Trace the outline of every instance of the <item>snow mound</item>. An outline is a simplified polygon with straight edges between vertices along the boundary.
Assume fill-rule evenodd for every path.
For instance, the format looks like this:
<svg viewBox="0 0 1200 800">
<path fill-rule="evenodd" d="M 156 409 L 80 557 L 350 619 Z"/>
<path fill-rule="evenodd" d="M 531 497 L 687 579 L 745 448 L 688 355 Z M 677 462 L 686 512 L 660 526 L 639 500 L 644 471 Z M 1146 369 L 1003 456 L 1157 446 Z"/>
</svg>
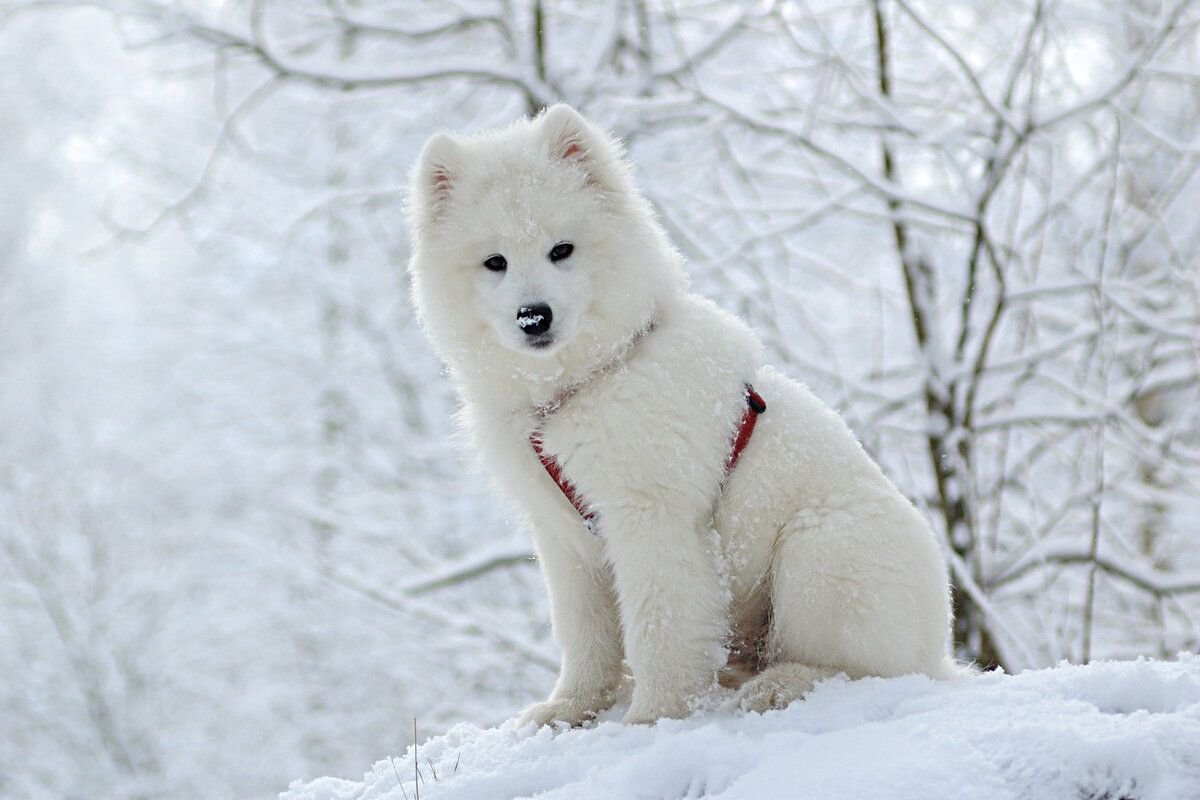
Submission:
<svg viewBox="0 0 1200 800">
<path fill-rule="evenodd" d="M 511 722 L 487 731 L 464 723 L 418 747 L 422 799 L 493 800 L 534 797 L 544 800 L 621 800 L 627 798 L 815 799 L 910 798 L 986 798 L 990 800 L 1200 800 L 1200 657 L 1182 653 L 1176 661 L 1110 662 L 1026 672 L 1013 676 L 990 673 L 943 684 L 918 675 L 896 679 L 830 680 L 787 709 L 761 715 L 712 712 L 652 726 L 626 726 L 609 719 L 584 730 L 516 729 Z M 294 782 L 280 800 L 415 800 L 412 747 L 402 758 L 377 762 L 361 782 L 331 778 Z"/>
</svg>

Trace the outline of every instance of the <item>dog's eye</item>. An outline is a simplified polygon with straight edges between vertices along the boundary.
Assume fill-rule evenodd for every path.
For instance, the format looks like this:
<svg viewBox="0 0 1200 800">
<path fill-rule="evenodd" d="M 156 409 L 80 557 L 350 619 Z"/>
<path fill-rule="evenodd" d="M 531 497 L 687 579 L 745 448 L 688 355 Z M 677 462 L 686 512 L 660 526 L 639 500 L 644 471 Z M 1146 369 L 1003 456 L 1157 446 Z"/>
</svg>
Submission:
<svg viewBox="0 0 1200 800">
<path fill-rule="evenodd" d="M 549 259 L 553 262 L 560 261 L 569 257 L 572 253 L 574 248 L 572 243 L 567 242 L 560 242 L 553 247 L 549 253 Z"/>
<path fill-rule="evenodd" d="M 501 272 L 506 270 L 507 266 L 507 261 L 503 256 L 498 254 L 489 257 L 482 264 L 489 270 L 495 272 Z"/>
</svg>

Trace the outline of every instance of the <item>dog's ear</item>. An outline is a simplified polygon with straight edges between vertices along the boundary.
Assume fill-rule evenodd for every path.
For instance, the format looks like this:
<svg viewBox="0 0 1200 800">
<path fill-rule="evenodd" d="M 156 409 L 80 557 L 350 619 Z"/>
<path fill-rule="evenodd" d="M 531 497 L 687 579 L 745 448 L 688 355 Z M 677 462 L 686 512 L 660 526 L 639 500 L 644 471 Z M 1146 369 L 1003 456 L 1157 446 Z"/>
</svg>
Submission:
<svg viewBox="0 0 1200 800">
<path fill-rule="evenodd" d="M 570 106 L 557 103 L 546 110 L 540 120 L 543 135 L 553 157 L 575 163 L 587 175 L 589 183 L 606 188 L 617 188 L 613 185 L 621 173 L 621 146 L 606 133 L 592 125 Z"/>
<path fill-rule="evenodd" d="M 419 230 L 440 218 L 444 212 L 457 183 L 461 177 L 462 154 L 459 142 L 451 135 L 439 132 L 433 135 L 426 143 L 418 159 L 413 175 L 410 204 L 413 226 Z"/>
</svg>

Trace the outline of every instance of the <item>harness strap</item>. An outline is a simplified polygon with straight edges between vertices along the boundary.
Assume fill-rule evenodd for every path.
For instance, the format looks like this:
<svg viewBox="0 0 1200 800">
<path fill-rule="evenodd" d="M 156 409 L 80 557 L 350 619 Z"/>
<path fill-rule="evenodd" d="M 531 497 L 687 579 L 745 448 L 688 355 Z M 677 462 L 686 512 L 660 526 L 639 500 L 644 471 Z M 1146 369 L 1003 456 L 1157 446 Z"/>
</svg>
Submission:
<svg viewBox="0 0 1200 800">
<path fill-rule="evenodd" d="M 594 529 L 598 513 L 586 504 L 573 484 L 563 475 L 561 467 L 554 456 L 544 452 L 541 427 L 529 433 L 529 441 L 531 446 L 547 473 L 580 516 L 589 530 Z M 747 406 L 731 444 L 730 450 L 725 463 L 724 477 L 727 478 L 736 466 L 741 455 L 751 438 L 759 415 L 766 411 L 766 403 L 750 384 L 745 384 Z"/>
<path fill-rule="evenodd" d="M 561 468 L 554 456 L 543 451 L 543 445 L 541 429 L 539 428 L 530 433 L 529 440 L 534 451 L 546 471 L 565 497 L 574 507 L 589 529 L 594 527 L 596 516 L 596 512 L 585 504 L 573 484 L 563 476 Z"/>
<path fill-rule="evenodd" d="M 759 415 L 766 411 L 766 403 L 750 384 L 745 383 L 747 408 L 744 413 L 729 454 L 726 461 L 725 472 L 726 479 L 734 469 L 752 435 Z"/>
</svg>

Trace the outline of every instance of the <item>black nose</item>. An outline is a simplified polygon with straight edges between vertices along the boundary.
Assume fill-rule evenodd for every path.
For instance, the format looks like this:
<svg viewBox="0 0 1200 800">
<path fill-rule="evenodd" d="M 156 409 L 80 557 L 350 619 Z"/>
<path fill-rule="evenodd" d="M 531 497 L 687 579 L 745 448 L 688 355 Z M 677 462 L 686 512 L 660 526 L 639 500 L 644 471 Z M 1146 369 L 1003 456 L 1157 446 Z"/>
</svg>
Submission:
<svg viewBox="0 0 1200 800">
<path fill-rule="evenodd" d="M 517 324 L 527 336 L 538 336 L 547 332 L 551 326 L 553 316 L 550 306 L 545 303 L 519 307 L 516 318 Z"/>
</svg>

